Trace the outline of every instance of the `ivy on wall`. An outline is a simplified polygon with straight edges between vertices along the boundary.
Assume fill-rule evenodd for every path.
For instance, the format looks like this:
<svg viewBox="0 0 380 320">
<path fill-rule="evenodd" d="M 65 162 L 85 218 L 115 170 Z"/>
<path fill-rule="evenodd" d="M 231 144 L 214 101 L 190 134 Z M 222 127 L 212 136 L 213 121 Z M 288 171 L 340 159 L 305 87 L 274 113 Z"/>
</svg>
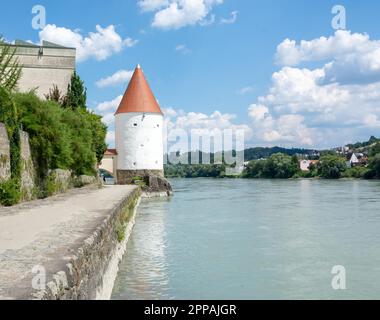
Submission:
<svg viewBox="0 0 380 320">
<path fill-rule="evenodd" d="M 0 122 L 4 123 L 6 128 L 10 144 L 10 148 L 11 176 L 10 180 L 0 183 L 0 204 L 7 206 L 13 205 L 19 202 L 21 197 L 21 160 L 20 139 L 20 135 L 17 111 L 16 105 L 12 99 L 11 94 L 5 89 L 0 87 Z"/>
</svg>

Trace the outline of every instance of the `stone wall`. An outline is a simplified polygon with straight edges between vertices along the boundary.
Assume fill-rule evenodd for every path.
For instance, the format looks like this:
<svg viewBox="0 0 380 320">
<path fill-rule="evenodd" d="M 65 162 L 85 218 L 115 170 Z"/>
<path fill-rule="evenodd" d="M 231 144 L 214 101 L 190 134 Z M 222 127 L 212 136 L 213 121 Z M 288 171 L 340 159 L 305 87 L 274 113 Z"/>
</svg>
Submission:
<svg viewBox="0 0 380 320">
<path fill-rule="evenodd" d="M 49 176 L 49 185 L 50 183 L 49 189 L 50 195 L 67 192 L 70 188 L 79 188 L 87 185 L 98 184 L 98 177 L 84 175 L 78 176 L 74 176 L 70 170 L 55 169 L 50 171 Z"/>
<path fill-rule="evenodd" d="M 34 199 L 36 195 L 35 193 L 36 187 L 36 173 L 33 162 L 31 152 L 28 133 L 21 131 L 20 134 L 20 144 L 21 166 L 21 192 L 23 201 L 28 201 Z"/>
<path fill-rule="evenodd" d="M 10 148 L 8 136 L 7 131 L 4 124 L 0 123 L 0 181 L 4 181 L 8 180 L 11 176 L 10 154 Z"/>
<path fill-rule="evenodd" d="M 20 145 L 21 167 L 21 201 L 29 201 L 38 198 L 38 184 L 36 180 L 36 170 L 33 162 L 28 132 L 20 131 Z M 59 193 L 63 193 L 74 187 L 81 187 L 90 184 L 96 184 L 98 181 L 96 177 L 85 176 L 73 177 L 71 171 L 67 170 L 56 169 L 50 171 L 49 175 L 50 191 L 49 189 L 50 195 Z M 11 175 L 10 152 L 10 146 L 6 128 L 4 124 L 0 122 L 0 181 L 5 181 L 10 179 Z"/>
<path fill-rule="evenodd" d="M 113 281 L 114 280 L 110 273 L 118 264 L 123 252 L 135 221 L 136 208 L 140 198 L 141 190 L 136 188 L 114 207 L 108 216 L 94 232 L 91 236 L 84 241 L 82 246 L 78 248 L 64 269 L 53 276 L 53 280 L 48 283 L 45 290 L 32 294 L 36 299 L 51 300 L 77 300 L 100 299 L 109 299 L 112 291 Z M 121 233 L 123 233 L 123 238 L 121 239 Z"/>
<path fill-rule="evenodd" d="M 164 177 L 164 171 L 162 170 L 117 170 L 117 183 L 121 185 L 128 184 L 132 184 L 133 182 L 133 178 L 136 177 L 156 176 L 160 177 Z"/>
<path fill-rule="evenodd" d="M 72 174 L 70 170 L 54 169 L 56 170 L 51 170 L 49 173 L 49 181 L 53 184 L 51 185 L 55 189 L 50 191 L 54 194 L 60 193 L 63 193 L 67 191 L 73 186 L 72 179 Z"/>
</svg>

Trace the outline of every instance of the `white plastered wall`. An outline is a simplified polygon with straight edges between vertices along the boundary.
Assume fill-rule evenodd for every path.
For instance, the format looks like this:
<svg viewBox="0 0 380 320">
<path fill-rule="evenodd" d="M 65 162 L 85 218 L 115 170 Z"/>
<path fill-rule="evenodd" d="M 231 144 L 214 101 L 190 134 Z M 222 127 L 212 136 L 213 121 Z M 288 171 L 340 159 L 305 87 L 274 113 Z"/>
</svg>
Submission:
<svg viewBox="0 0 380 320">
<path fill-rule="evenodd" d="M 163 118 L 162 114 L 156 113 L 120 113 L 115 116 L 115 130 L 116 148 L 118 153 L 117 170 L 163 170 Z"/>
</svg>

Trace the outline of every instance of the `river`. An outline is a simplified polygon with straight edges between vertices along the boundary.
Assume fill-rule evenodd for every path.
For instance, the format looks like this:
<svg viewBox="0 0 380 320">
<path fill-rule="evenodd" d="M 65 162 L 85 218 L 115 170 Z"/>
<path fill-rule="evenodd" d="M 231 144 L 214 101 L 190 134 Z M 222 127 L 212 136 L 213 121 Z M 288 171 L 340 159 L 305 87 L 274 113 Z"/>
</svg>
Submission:
<svg viewBox="0 0 380 320">
<path fill-rule="evenodd" d="M 369 299 L 380 298 L 380 181 L 344 180 L 335 181 L 317 180 L 175 179 L 171 179 L 175 194 L 171 199 L 144 200 L 138 210 L 137 222 L 124 257 L 114 287 L 112 299 Z M 344 266 L 346 290 L 334 290 L 331 283 L 334 276 L 331 272 L 335 265 Z"/>
</svg>

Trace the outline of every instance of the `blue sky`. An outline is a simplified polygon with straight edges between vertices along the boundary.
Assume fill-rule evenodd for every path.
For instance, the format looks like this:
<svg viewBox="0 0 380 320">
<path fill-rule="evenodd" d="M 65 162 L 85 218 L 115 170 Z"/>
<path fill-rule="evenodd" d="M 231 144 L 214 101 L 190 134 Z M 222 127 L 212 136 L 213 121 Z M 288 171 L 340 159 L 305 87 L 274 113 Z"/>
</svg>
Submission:
<svg viewBox="0 0 380 320">
<path fill-rule="evenodd" d="M 166 111 L 168 127 L 189 129 L 195 128 L 245 129 L 247 146 L 272 145 L 318 147 L 330 147 L 354 141 L 367 139 L 371 135 L 380 135 L 380 26 L 378 21 L 379 1 L 353 1 L 267 0 L 263 1 L 243 0 L 165 0 L 52 1 L 9 1 L 2 3 L 2 16 L 0 30 L 7 40 L 23 39 L 37 42 L 44 39 L 78 48 L 77 70 L 87 85 L 89 106 L 105 116 L 104 121 L 111 127 L 108 141 L 112 146 L 113 112 L 128 83 L 128 77 L 136 64 L 140 63 L 161 106 Z M 331 9 L 338 3 L 346 8 L 346 30 L 333 30 L 331 23 L 333 16 Z M 43 5 L 46 10 L 46 26 L 41 30 L 32 29 L 31 22 L 33 17 L 31 10 L 34 5 Z M 99 84 L 99 79 L 106 79 L 116 73 L 114 77 Z M 304 46 L 300 45 L 301 40 L 308 41 Z"/>
</svg>

